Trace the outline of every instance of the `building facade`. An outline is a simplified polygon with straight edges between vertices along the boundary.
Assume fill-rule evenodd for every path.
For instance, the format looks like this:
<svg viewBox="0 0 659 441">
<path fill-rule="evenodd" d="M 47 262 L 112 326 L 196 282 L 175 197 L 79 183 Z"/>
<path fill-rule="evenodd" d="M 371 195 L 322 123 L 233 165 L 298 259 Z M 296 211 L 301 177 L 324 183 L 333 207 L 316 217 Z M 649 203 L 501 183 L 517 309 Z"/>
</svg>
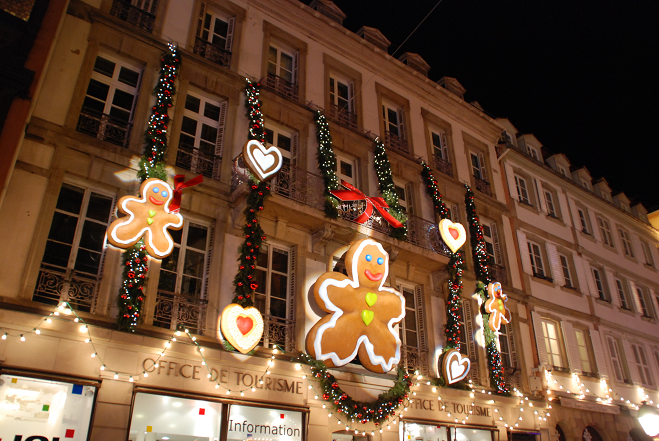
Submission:
<svg viewBox="0 0 659 441">
<path fill-rule="evenodd" d="M 543 158 L 543 148 L 532 135 L 501 137 L 518 133 L 507 120 L 495 120 L 463 99 L 465 90 L 455 78 L 428 79 L 429 65 L 416 53 L 404 53 L 397 60 L 388 54 L 389 41 L 379 30 L 365 26 L 355 34 L 342 27 L 343 13 L 329 1 L 314 0 L 309 6 L 295 0 L 70 0 L 61 15 L 39 92 L 33 97 L 23 136 L 15 139 L 17 157 L 0 211 L 0 232 L 6 251 L 2 256 L 0 380 L 4 399 L 2 435 L 26 439 L 235 440 L 242 439 L 307 440 L 579 439 L 598 433 L 605 440 L 623 439 L 639 428 L 632 407 L 645 399 L 657 402 L 656 383 L 659 378 L 657 327 L 657 231 L 648 225 L 646 212 L 620 194 L 612 197 L 604 180 L 593 184 L 585 169 L 572 171 L 564 155 Z M 419 373 L 400 414 L 381 427 L 347 420 L 331 411 L 307 369 L 290 360 L 304 350 L 306 335 L 323 314 L 314 299 L 312 285 L 324 271 L 342 271 L 349 244 L 366 236 L 379 241 L 390 255 L 388 285 L 400 291 L 406 299 L 406 318 L 399 327 L 402 349 L 401 366 Z M 184 191 L 181 210 L 186 225 L 174 235 L 174 252 L 164 260 L 150 259 L 141 318 L 135 334 L 116 331 L 117 298 L 122 282 L 122 252 L 107 244 L 106 232 L 120 197 L 138 193 L 137 173 L 162 58 L 169 42 L 177 44 L 181 62 L 168 131 L 167 175 L 204 176 L 203 183 Z M 444 346 L 449 252 L 438 232 L 436 214 L 422 178 L 421 159 L 431 166 L 453 221 L 467 224 L 464 183 L 473 187 L 491 272 L 507 294 L 512 320 L 500 330 L 499 347 L 510 397 L 493 393 L 475 289 L 474 263 L 468 243 L 460 317 L 467 340 L 461 351 L 471 361 L 470 389 L 438 388 L 425 382 L 441 373 L 437 360 Z M 260 97 L 268 142 L 280 148 L 284 162 L 259 219 L 267 238 L 256 258 L 258 286 L 254 300 L 264 319 L 265 335 L 252 356 L 227 350 L 219 330 L 219 316 L 233 297 L 248 188 L 241 153 L 250 129 L 245 106 L 245 78 L 262 83 Z M 407 215 L 407 239 L 395 240 L 386 222 L 354 223 L 363 205 L 341 205 L 339 220 L 324 217 L 324 186 L 317 159 L 316 118 L 319 109 L 328 117 L 339 178 L 370 196 L 380 196 L 373 144 L 378 136 L 386 146 L 399 203 Z M 355 400 L 369 401 L 391 388 L 395 374 L 375 374 L 353 362 L 332 372 Z"/>
</svg>

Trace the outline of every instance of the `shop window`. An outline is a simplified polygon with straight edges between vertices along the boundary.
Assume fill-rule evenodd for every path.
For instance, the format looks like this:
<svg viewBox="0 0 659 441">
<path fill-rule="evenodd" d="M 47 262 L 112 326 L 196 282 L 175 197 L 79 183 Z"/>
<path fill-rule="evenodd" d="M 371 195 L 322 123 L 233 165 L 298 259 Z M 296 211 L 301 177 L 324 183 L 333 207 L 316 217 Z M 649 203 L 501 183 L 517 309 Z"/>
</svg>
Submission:
<svg viewBox="0 0 659 441">
<path fill-rule="evenodd" d="M 77 126 L 78 131 L 119 146 L 127 147 L 133 119 L 134 108 L 141 79 L 141 69 L 118 60 L 99 55 L 96 59 L 83 103 Z"/>
<path fill-rule="evenodd" d="M 542 324 L 543 336 L 549 364 L 558 370 L 564 370 L 567 368 L 565 361 L 566 360 L 564 343 L 559 323 L 550 319 L 542 318 Z"/>
<path fill-rule="evenodd" d="M 196 35 L 193 52 L 223 67 L 230 67 L 234 33 L 235 27 L 235 17 L 224 14 L 206 7 L 206 2 L 202 2 L 197 25 Z"/>
<path fill-rule="evenodd" d="M 228 423 L 229 424 L 227 441 L 240 441 L 254 439 L 254 440 L 265 439 L 273 441 L 292 441 L 302 440 L 303 422 L 302 413 L 288 410 L 281 410 L 235 405 L 230 405 Z"/>
<path fill-rule="evenodd" d="M 64 382 L 38 379 L 2 374 L 0 378 L 0 425 L 0 439 L 13 440 L 28 439 L 51 440 L 59 438 L 64 439 L 68 438 L 86 440 L 88 436 L 96 389 L 92 386 L 86 386 Z"/>
<path fill-rule="evenodd" d="M 114 198 L 91 190 L 65 183 L 61 187 L 47 240 L 35 289 L 31 300 L 57 306 L 60 301 L 67 301 L 75 309 L 86 312 L 93 312 L 100 283 L 104 256 L 106 230 L 111 216 Z"/>
<path fill-rule="evenodd" d="M 428 441 L 450 441 L 448 438 L 447 427 L 438 425 L 424 424 L 409 422 L 403 422 L 403 440 Z M 489 437 L 487 441 L 492 441 Z"/>
</svg>

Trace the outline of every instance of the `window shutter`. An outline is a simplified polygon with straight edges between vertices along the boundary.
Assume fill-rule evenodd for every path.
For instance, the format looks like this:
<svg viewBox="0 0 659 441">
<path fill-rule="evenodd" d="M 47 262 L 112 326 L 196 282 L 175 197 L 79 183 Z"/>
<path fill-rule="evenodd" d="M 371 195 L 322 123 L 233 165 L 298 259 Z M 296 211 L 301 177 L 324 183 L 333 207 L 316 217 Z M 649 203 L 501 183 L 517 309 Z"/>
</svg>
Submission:
<svg viewBox="0 0 659 441">
<path fill-rule="evenodd" d="M 206 263 L 205 268 L 204 281 L 202 289 L 202 298 L 208 300 L 208 295 L 209 277 L 211 270 L 211 263 L 213 247 L 214 237 L 214 223 L 208 227 L 208 242 L 206 256 Z"/>
<path fill-rule="evenodd" d="M 531 312 L 532 318 L 534 331 L 535 335 L 539 361 L 539 367 L 547 366 L 549 364 L 542 325 L 542 318 L 539 313 L 533 311 Z"/>
<path fill-rule="evenodd" d="M 643 311 L 643 309 L 638 296 L 637 288 L 635 284 L 632 280 L 628 280 L 630 289 L 631 296 L 634 300 L 634 304 L 636 307 L 636 313 L 640 315 L 642 315 Z"/>
<path fill-rule="evenodd" d="M 526 236 L 520 229 L 517 232 L 521 259 L 522 263 L 523 271 L 528 274 L 532 275 L 533 271 L 529 253 L 528 248 Z"/>
<path fill-rule="evenodd" d="M 620 297 L 618 293 L 617 286 L 613 272 L 611 270 L 605 269 L 606 278 L 609 290 L 611 300 L 613 305 L 618 308 L 621 306 L 620 301 Z"/>
<path fill-rule="evenodd" d="M 218 128 L 216 142 L 215 152 L 215 156 L 222 158 L 224 139 L 224 135 L 226 123 L 227 113 L 227 109 L 228 101 L 223 101 L 220 106 L 220 113 L 218 123 Z"/>
<path fill-rule="evenodd" d="M 228 21 L 228 25 L 226 41 L 225 48 L 226 51 L 231 52 L 232 50 L 232 44 L 235 26 L 235 17 L 231 17 Z"/>
<path fill-rule="evenodd" d="M 509 348 L 511 360 L 511 364 L 513 368 L 518 368 L 519 365 L 516 350 L 516 346 L 513 328 L 514 328 L 512 320 L 507 326 L 506 324 L 506 328 L 508 336 Z"/>
<path fill-rule="evenodd" d="M 609 372 L 606 363 L 601 340 L 599 333 L 596 331 L 591 331 L 590 334 L 593 351 L 595 358 L 600 379 L 609 380 Z"/>
<path fill-rule="evenodd" d="M 298 85 L 299 85 L 298 75 L 299 69 L 298 70 L 299 64 L 299 52 L 295 52 L 293 58 L 293 79 L 292 83 Z"/>
<path fill-rule="evenodd" d="M 611 358 L 613 369 L 614 375 L 617 382 L 624 383 L 625 380 L 623 372 L 619 350 L 617 342 L 612 336 L 606 336 L 607 344 Z"/>
<path fill-rule="evenodd" d="M 582 372 L 581 360 L 580 357 L 575 334 L 572 324 L 566 321 L 561 321 L 563 333 L 567 348 L 567 352 L 571 373 L 581 374 Z"/>
<path fill-rule="evenodd" d="M 576 254 L 573 254 L 573 259 L 575 266 L 577 277 L 579 284 L 580 291 L 584 294 L 588 295 L 589 293 L 587 278 L 584 266 L 584 263 L 582 258 Z"/>
<path fill-rule="evenodd" d="M 291 163 L 293 166 L 297 166 L 298 161 L 299 141 L 299 132 L 293 132 L 291 138 Z"/>
<path fill-rule="evenodd" d="M 448 152 L 448 141 L 447 137 L 446 132 L 442 131 L 440 134 L 440 138 L 442 154 L 444 160 L 450 163 L 449 159 Z"/>
<path fill-rule="evenodd" d="M 478 152 L 478 154 L 480 170 L 481 172 L 482 180 L 488 182 L 488 180 L 486 168 L 486 164 L 483 153 Z"/>
<path fill-rule="evenodd" d="M 635 359 L 633 350 L 632 346 L 629 341 L 623 339 L 623 344 L 625 353 L 625 357 L 628 361 L 627 365 L 629 369 L 629 373 L 631 378 L 632 384 L 636 386 L 643 386 L 640 375 L 638 369 L 638 364 Z M 633 364 L 635 366 L 630 366 Z"/>
<path fill-rule="evenodd" d="M 599 292 L 596 284 L 595 277 L 593 270 L 594 269 L 587 264 L 589 263 L 584 263 L 584 265 L 588 267 L 590 271 L 588 272 L 590 273 L 588 278 L 587 279 L 589 286 L 589 290 L 592 296 L 596 298 L 599 298 Z M 600 273 L 600 278 L 601 276 L 601 271 Z"/>
<path fill-rule="evenodd" d="M 553 281 L 560 286 L 565 286 L 565 280 L 559 256 L 555 245 L 548 242 L 545 244 L 552 271 Z"/>
<path fill-rule="evenodd" d="M 405 191 L 407 202 L 407 204 L 408 214 L 413 215 L 415 215 L 415 208 L 413 190 L 413 184 L 410 182 L 405 184 Z"/>
<path fill-rule="evenodd" d="M 462 344 L 467 344 L 469 358 L 471 362 L 469 377 L 473 382 L 480 384 L 479 375 L 479 369 L 478 367 L 473 320 L 472 305 L 470 299 L 463 299 L 462 302 L 464 316 L 465 330 L 466 334 Z"/>
<path fill-rule="evenodd" d="M 544 192 L 543 187 L 541 182 L 534 178 L 534 181 L 536 189 L 536 196 L 538 200 L 538 206 L 539 210 L 543 213 L 548 213 L 546 201 L 544 197 Z"/>
<path fill-rule="evenodd" d="M 350 108 L 348 109 L 351 113 L 356 114 L 355 97 L 355 90 L 354 81 L 350 81 L 348 85 L 349 87 L 349 104 Z"/>
<path fill-rule="evenodd" d="M 400 107 L 397 111 L 398 116 L 399 130 L 401 140 L 406 140 L 405 120 L 404 109 Z"/>
<path fill-rule="evenodd" d="M 491 222 L 490 226 L 495 254 L 495 261 L 497 265 L 502 265 L 502 255 L 500 242 L 498 232 L 497 226 L 496 222 Z"/>
<path fill-rule="evenodd" d="M 450 206 L 451 214 L 451 221 L 455 223 L 460 221 L 459 207 L 457 204 L 453 204 Z"/>
<path fill-rule="evenodd" d="M 421 285 L 415 285 L 415 297 L 417 313 L 418 337 L 419 337 L 420 349 L 427 349 L 426 338 L 425 325 L 423 296 L 422 289 Z M 420 363 L 421 365 L 425 365 L 425 363 Z"/>
<path fill-rule="evenodd" d="M 516 186 L 514 171 L 510 165 L 506 164 L 505 167 L 506 175 L 508 183 L 509 192 L 512 200 L 514 201 L 518 201 L 519 197 Z"/>
<path fill-rule="evenodd" d="M 206 3 L 202 1 L 201 5 L 198 18 L 198 23 L 196 33 L 196 37 L 201 38 L 205 14 L 206 7 Z"/>
<path fill-rule="evenodd" d="M 297 297 L 296 294 L 296 270 L 297 250 L 297 246 L 290 247 L 290 261 L 289 280 L 288 307 L 288 319 L 294 321 L 295 319 L 295 301 Z M 291 340 L 295 337 L 289 336 Z"/>
</svg>

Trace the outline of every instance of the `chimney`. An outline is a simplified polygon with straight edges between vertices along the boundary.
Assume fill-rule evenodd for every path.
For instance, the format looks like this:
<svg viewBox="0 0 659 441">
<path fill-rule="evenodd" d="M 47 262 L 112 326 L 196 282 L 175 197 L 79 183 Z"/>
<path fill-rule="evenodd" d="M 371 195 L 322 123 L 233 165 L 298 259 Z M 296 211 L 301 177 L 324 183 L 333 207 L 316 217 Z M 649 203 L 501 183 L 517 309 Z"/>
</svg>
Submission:
<svg viewBox="0 0 659 441">
<path fill-rule="evenodd" d="M 332 1 L 328 0 L 313 0 L 309 6 L 321 14 L 342 25 L 343 25 L 343 21 L 346 17 L 345 13 L 338 8 Z"/>
<path fill-rule="evenodd" d="M 378 29 L 366 26 L 363 26 L 358 32 L 357 30 L 357 35 L 361 37 L 365 40 L 373 44 L 384 51 L 384 52 L 388 52 L 388 49 L 391 43 Z"/>
<path fill-rule="evenodd" d="M 430 65 L 428 65 L 422 57 L 415 53 L 407 52 L 399 57 L 399 60 L 426 77 L 428 77 L 428 72 L 430 69 Z"/>
</svg>

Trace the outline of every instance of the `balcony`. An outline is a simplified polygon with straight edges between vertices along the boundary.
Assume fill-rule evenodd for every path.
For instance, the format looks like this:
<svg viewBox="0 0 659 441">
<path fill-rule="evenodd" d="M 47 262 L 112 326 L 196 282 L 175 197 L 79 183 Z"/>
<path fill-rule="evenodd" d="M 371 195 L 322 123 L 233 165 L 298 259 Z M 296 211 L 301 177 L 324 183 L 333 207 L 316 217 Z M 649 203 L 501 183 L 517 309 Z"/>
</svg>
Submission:
<svg viewBox="0 0 659 441">
<path fill-rule="evenodd" d="M 345 107 L 340 107 L 335 104 L 331 104 L 330 109 L 330 120 L 339 124 L 353 129 L 357 129 L 357 114 L 349 111 Z"/>
<path fill-rule="evenodd" d="M 155 19 L 155 15 L 152 14 L 143 9 L 133 5 L 129 1 L 123 0 L 114 0 L 112 6 L 110 13 L 113 16 L 150 33 L 152 32 Z M 153 0 L 151 9 L 155 11 L 158 2 Z"/>
<path fill-rule="evenodd" d="M 507 273 L 505 267 L 499 265 L 493 264 L 489 264 L 488 269 L 489 275 L 492 281 L 500 282 L 503 285 L 509 284 L 508 283 Z"/>
<path fill-rule="evenodd" d="M 452 164 L 446 160 L 442 158 L 437 155 L 433 155 L 433 164 L 435 169 L 448 176 L 453 177 L 453 171 Z"/>
<path fill-rule="evenodd" d="M 219 46 L 213 44 L 199 37 L 196 37 L 195 44 L 193 50 L 194 53 L 214 63 L 226 68 L 230 68 L 231 58 L 231 52 L 230 52 Z"/>
<path fill-rule="evenodd" d="M 192 297 L 170 292 L 158 290 L 157 294 L 156 305 L 153 317 L 153 325 L 159 327 L 167 329 L 176 330 L 180 325 L 186 328 L 193 334 L 204 335 L 205 329 L 205 320 L 208 301 Z"/>
<path fill-rule="evenodd" d="M 273 347 L 278 346 L 286 352 L 292 352 L 295 348 L 295 343 L 294 339 L 295 333 L 295 321 L 285 319 L 263 314 L 264 326 L 264 331 L 261 343 L 262 347 Z"/>
<path fill-rule="evenodd" d="M 221 161 L 221 157 L 211 154 L 205 153 L 191 146 L 179 144 L 176 160 L 176 166 L 177 166 L 197 174 L 201 174 L 206 177 L 214 179 L 219 179 Z"/>
<path fill-rule="evenodd" d="M 123 147 L 128 147 L 128 142 L 132 125 L 132 123 L 123 121 L 106 114 L 102 114 L 86 108 L 83 108 L 80 115 L 76 129 L 79 132 L 95 137 L 100 140 L 105 141 Z"/>
<path fill-rule="evenodd" d="M 100 278 L 87 274 L 78 272 L 71 269 L 60 267 L 54 265 L 42 263 L 32 300 L 35 301 L 55 306 L 64 301 L 68 302 L 74 310 L 85 312 L 93 312 L 96 305 L 97 289 L 100 283 Z"/>
<path fill-rule="evenodd" d="M 475 187 L 477 190 L 489 196 L 493 196 L 491 189 L 491 184 L 488 182 L 484 180 L 474 177 Z"/>
<path fill-rule="evenodd" d="M 268 73 L 265 83 L 267 87 L 284 96 L 291 99 L 296 100 L 298 99 L 298 85 L 290 82 L 274 74 Z"/>
<path fill-rule="evenodd" d="M 406 140 L 398 135 L 385 130 L 385 137 L 384 142 L 387 147 L 393 150 L 406 155 L 410 155 L 409 146 Z"/>
<path fill-rule="evenodd" d="M 428 351 L 424 349 L 420 349 L 416 347 L 403 345 L 401 347 L 401 359 L 399 365 L 404 367 L 409 371 L 413 372 L 417 370 L 424 375 L 428 375 Z"/>
</svg>

